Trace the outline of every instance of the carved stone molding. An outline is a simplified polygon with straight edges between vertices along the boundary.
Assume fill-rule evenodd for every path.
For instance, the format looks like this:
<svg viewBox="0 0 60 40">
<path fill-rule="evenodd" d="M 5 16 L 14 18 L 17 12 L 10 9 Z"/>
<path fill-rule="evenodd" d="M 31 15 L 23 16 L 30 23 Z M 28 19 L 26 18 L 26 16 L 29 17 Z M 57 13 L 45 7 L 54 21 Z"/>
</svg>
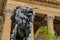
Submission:
<svg viewBox="0 0 60 40">
<path fill-rule="evenodd" d="M 60 4 L 60 0 L 39 0 L 41 1 L 50 3 L 55 4 Z"/>
<path fill-rule="evenodd" d="M 46 16 L 47 20 L 54 20 L 55 16 L 54 18 L 54 15 L 50 14 L 47 14 L 47 18 Z"/>
</svg>

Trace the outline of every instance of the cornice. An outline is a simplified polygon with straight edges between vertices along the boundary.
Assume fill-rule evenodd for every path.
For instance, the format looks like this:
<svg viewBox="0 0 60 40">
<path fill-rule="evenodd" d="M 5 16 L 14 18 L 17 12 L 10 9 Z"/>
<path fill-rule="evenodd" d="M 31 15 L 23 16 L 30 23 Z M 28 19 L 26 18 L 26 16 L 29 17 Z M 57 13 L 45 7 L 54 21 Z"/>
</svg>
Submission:
<svg viewBox="0 0 60 40">
<path fill-rule="evenodd" d="M 59 4 L 60 6 L 60 0 L 40 0 L 41 2 L 45 2 L 53 4 Z"/>
<path fill-rule="evenodd" d="M 30 2 L 30 1 L 33 2 L 31 1 L 43 2 L 52 4 L 56 4 L 60 5 L 60 0 L 26 0 L 28 1 L 24 0 L 16 0 L 19 1 Z"/>
<path fill-rule="evenodd" d="M 36 0 L 30 1 L 31 0 L 24 1 L 26 0 L 18 0 L 18 1 L 23 2 L 35 4 L 37 5 L 37 4 L 46 6 L 56 8 L 60 9 L 60 1 L 52 1 L 48 0 L 50 1 L 44 0 L 38 0 L 40 1 Z M 17 1 L 17 0 L 16 0 L 16 1 Z"/>
</svg>

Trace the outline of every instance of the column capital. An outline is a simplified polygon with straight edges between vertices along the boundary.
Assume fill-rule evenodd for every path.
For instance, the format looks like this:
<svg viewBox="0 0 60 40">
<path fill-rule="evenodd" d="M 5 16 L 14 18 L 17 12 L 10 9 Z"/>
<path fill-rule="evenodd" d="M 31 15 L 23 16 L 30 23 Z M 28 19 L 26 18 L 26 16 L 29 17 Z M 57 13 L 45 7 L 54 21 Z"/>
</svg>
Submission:
<svg viewBox="0 0 60 40">
<path fill-rule="evenodd" d="M 55 16 L 52 14 L 47 14 L 47 20 L 54 20 Z"/>
</svg>

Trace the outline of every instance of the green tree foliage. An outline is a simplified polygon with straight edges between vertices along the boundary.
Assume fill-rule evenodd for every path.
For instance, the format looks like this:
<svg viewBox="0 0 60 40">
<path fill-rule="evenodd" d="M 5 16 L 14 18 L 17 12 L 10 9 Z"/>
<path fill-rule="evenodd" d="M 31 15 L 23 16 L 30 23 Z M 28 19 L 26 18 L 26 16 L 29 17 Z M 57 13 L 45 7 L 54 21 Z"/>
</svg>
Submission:
<svg viewBox="0 0 60 40">
<path fill-rule="evenodd" d="M 48 32 L 48 30 L 47 26 L 42 26 L 44 27 L 40 27 L 35 34 L 35 38 L 36 37 L 41 33 L 43 33 L 41 34 L 45 36 L 46 40 L 56 40 L 56 36 L 54 35 L 55 36 L 50 35 L 52 34 Z"/>
<path fill-rule="evenodd" d="M 60 36 L 59 37 L 58 35 L 57 40 L 60 40 Z"/>
</svg>

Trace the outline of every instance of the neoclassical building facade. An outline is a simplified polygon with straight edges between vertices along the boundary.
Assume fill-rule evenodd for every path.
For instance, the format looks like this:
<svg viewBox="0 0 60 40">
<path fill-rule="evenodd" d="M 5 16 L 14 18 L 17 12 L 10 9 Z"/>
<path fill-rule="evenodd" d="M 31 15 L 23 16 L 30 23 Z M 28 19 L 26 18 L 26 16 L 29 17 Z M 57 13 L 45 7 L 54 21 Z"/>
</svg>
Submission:
<svg viewBox="0 0 60 40">
<path fill-rule="evenodd" d="M 34 21 L 35 19 L 32 29 L 32 33 L 31 31 L 32 36 L 31 40 L 34 40 L 34 33 L 40 26 L 47 25 L 48 26 L 48 30 L 53 36 L 54 34 L 54 30 L 59 36 L 60 32 L 59 29 L 60 31 L 60 0 L 9 0 L 3 1 L 5 0 L 0 0 L 1 2 L 0 1 L 1 4 L 0 9 L 1 7 L 0 11 L 1 9 L 0 16 L 1 14 L 1 18 L 0 18 L 3 23 L 3 26 L 2 24 L 3 27 L 0 27 L 1 31 L 0 32 L 1 37 L 0 38 L 2 40 L 10 40 L 11 24 L 11 22 L 10 18 L 11 14 L 10 14 L 16 7 L 17 6 L 28 6 L 34 9 L 35 14 L 35 18 Z M 3 10 L 4 9 L 6 10 Z M 11 11 L 8 11 L 9 10 Z M 40 24 L 42 25 L 39 25 Z M 37 28 L 37 26 L 38 26 L 38 27 Z"/>
</svg>

